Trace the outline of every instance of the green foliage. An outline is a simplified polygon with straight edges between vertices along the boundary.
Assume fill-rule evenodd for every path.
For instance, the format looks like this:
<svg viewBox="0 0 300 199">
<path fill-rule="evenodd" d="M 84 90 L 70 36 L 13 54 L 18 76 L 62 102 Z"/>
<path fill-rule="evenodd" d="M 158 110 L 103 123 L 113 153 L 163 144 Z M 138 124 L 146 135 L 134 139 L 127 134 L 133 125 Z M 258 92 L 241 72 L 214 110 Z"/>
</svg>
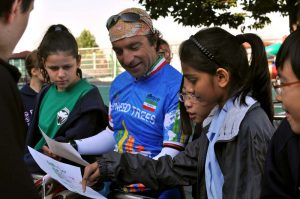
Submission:
<svg viewBox="0 0 300 199">
<path fill-rule="evenodd" d="M 255 29 L 262 28 L 271 22 L 271 21 L 267 14 L 274 12 L 278 12 L 285 16 L 290 16 L 290 26 L 292 30 L 293 24 L 297 24 L 298 18 L 297 13 L 300 2 L 300 0 L 175 0 L 139 0 L 139 3 L 145 6 L 146 10 L 150 12 L 152 18 L 156 19 L 161 16 L 163 17 L 172 16 L 176 22 L 180 23 L 186 26 L 219 26 L 227 24 L 230 28 L 239 28 L 244 29 L 246 19 L 250 19 L 251 23 L 246 27 Z"/>
<path fill-rule="evenodd" d="M 88 30 L 85 29 L 81 32 L 80 36 L 76 38 L 76 40 L 78 44 L 79 48 L 87 48 L 98 47 L 98 46 L 95 39 L 94 35 Z"/>
</svg>

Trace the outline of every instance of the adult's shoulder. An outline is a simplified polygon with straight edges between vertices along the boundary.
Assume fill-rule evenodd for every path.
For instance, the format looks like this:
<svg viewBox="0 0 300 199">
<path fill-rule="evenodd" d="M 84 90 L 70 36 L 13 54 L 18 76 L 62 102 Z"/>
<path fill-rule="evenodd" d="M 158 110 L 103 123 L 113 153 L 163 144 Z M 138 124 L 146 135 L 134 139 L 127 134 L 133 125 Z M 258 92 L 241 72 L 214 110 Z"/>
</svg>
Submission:
<svg viewBox="0 0 300 199">
<path fill-rule="evenodd" d="M 112 81 L 111 86 L 111 88 L 117 87 L 121 87 L 125 84 L 129 84 L 127 83 L 132 82 L 134 81 L 134 77 L 129 73 L 126 71 L 123 72 L 115 77 L 116 78 Z"/>
<path fill-rule="evenodd" d="M 165 65 L 164 70 L 167 74 L 168 75 L 171 77 L 178 78 L 182 78 L 182 74 L 176 69 L 171 65 L 170 64 L 166 64 L 166 67 Z"/>
<path fill-rule="evenodd" d="M 131 80 L 135 78 L 131 75 L 130 74 L 129 72 L 125 71 L 121 73 L 115 77 L 115 78 L 112 82 L 112 84 L 118 82 L 126 80 L 124 81 L 128 80 Z"/>
<path fill-rule="evenodd" d="M 182 74 L 172 66 L 169 64 L 168 64 L 163 68 L 162 73 L 163 74 L 159 77 L 162 79 L 164 85 L 168 85 L 169 87 L 173 87 L 175 86 L 178 91 L 181 84 L 182 78 Z"/>
</svg>

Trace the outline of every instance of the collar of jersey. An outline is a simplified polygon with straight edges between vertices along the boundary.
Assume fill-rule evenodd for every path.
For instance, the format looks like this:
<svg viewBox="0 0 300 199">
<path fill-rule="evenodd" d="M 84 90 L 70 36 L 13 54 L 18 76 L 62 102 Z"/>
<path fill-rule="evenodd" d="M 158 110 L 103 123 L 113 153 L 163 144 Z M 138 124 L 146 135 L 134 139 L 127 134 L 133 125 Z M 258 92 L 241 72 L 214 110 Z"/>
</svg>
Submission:
<svg viewBox="0 0 300 199">
<path fill-rule="evenodd" d="M 167 63 L 164 57 L 163 56 L 159 56 L 158 58 L 153 65 L 149 68 L 148 72 L 144 75 L 144 77 L 151 76 L 153 75 L 166 65 Z"/>
</svg>

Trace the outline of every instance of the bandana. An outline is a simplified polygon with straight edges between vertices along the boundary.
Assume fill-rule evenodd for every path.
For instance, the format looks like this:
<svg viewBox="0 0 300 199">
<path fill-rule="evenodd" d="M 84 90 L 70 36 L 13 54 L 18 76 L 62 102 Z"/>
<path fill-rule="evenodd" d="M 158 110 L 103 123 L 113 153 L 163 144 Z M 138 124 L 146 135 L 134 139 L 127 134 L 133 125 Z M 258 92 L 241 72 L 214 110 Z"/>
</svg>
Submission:
<svg viewBox="0 0 300 199">
<path fill-rule="evenodd" d="M 140 15 L 141 19 L 135 22 L 125 22 L 121 19 L 119 19 L 117 23 L 109 29 L 109 33 L 110 41 L 112 42 L 126 38 L 135 36 L 140 35 L 147 35 L 152 34 L 154 33 L 154 29 L 151 18 L 147 12 L 141 9 L 137 8 L 128 8 L 119 13 L 118 15 L 125 13 L 135 13 Z"/>
</svg>

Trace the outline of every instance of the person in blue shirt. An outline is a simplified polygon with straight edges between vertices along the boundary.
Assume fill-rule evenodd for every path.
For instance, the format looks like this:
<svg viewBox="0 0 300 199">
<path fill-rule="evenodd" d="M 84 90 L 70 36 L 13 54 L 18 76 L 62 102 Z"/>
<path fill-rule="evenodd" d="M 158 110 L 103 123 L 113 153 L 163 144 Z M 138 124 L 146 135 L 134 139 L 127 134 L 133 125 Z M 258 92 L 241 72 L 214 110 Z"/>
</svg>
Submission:
<svg viewBox="0 0 300 199">
<path fill-rule="evenodd" d="M 109 96 L 110 100 L 109 107 L 109 125 L 105 131 L 93 137 L 76 141 L 79 153 L 84 154 L 102 154 L 110 151 L 114 149 L 120 153 L 140 154 L 155 159 L 165 155 L 169 155 L 173 157 L 184 149 L 188 137 L 181 132 L 180 127 L 180 119 L 178 93 L 180 89 L 182 75 L 168 63 L 164 57 L 159 55 L 159 33 L 153 26 L 152 21 L 148 13 L 141 9 L 137 8 L 130 8 L 124 10 L 117 14 L 110 17 L 107 22 L 107 27 L 112 45 L 118 59 L 125 71 L 118 76 L 112 83 Z M 136 192 L 153 195 L 154 193 L 142 184 L 135 184 L 121 188 L 127 192 Z M 180 197 L 178 189 L 173 189 L 160 194 L 160 198 L 168 197 L 175 198 Z"/>
</svg>

